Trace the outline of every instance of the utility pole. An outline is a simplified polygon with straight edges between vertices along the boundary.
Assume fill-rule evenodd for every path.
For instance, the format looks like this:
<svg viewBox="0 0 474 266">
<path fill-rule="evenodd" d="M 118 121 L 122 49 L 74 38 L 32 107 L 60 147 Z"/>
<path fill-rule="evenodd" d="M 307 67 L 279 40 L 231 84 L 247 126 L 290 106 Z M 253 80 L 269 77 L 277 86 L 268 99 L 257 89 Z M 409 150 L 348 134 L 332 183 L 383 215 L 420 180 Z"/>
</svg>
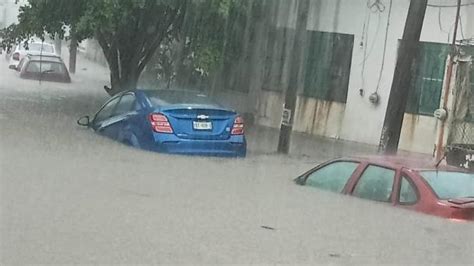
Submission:
<svg viewBox="0 0 474 266">
<path fill-rule="evenodd" d="M 397 63 L 395 69 L 389 98 L 380 140 L 379 149 L 386 154 L 395 154 L 397 153 L 404 115 L 410 87 L 412 72 L 412 67 L 417 54 L 420 38 L 428 0 L 411 0 L 405 24 L 403 36 L 399 46 Z"/>
<path fill-rule="evenodd" d="M 282 120 L 277 151 L 280 153 L 288 154 L 290 149 L 290 142 L 294 119 L 294 112 L 295 114 L 297 96 L 299 80 L 302 80 L 304 73 L 300 73 L 300 66 L 304 59 L 304 54 L 306 46 L 307 25 L 309 5 L 309 0 L 299 0 L 298 5 L 296 27 L 294 42 L 293 41 L 292 55 L 290 63 L 290 70 L 288 86 L 286 89 L 284 109 L 282 116 Z"/>
</svg>

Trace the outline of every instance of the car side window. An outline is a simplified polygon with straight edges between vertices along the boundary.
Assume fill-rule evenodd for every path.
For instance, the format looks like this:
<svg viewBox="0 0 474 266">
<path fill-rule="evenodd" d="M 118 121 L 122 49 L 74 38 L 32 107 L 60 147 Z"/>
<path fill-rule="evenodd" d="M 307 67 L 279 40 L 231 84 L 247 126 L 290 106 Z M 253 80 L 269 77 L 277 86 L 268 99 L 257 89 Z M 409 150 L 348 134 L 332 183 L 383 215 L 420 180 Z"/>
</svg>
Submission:
<svg viewBox="0 0 474 266">
<path fill-rule="evenodd" d="M 117 97 L 105 105 L 96 115 L 94 119 L 94 123 L 100 122 L 105 120 L 111 117 L 115 107 L 118 102 L 120 98 L 118 97 Z"/>
<path fill-rule="evenodd" d="M 26 68 L 26 72 L 31 73 L 36 73 L 40 72 L 40 64 L 38 62 L 34 61 L 30 61 L 27 66 Z"/>
<path fill-rule="evenodd" d="M 357 167 L 358 167 L 359 163 L 355 162 L 344 162 L 335 162 L 327 165 L 315 171 L 308 176 L 306 180 L 305 185 L 315 187 L 322 189 L 340 193 L 343 189 Z"/>
<path fill-rule="evenodd" d="M 390 169 L 376 166 L 372 165 L 369 165 L 362 174 L 357 183 L 353 192 L 353 196 L 365 199 L 384 202 L 389 202 L 392 192 L 395 173 L 395 170 Z"/>
<path fill-rule="evenodd" d="M 400 188 L 399 203 L 401 204 L 405 204 L 407 205 L 416 203 L 418 201 L 418 197 L 415 189 L 413 185 L 408 179 L 407 177 L 403 176 L 402 177 L 400 183 Z"/>
<path fill-rule="evenodd" d="M 114 115 L 120 115 L 133 111 L 136 105 L 135 104 L 136 100 L 134 95 L 130 93 L 126 93 L 128 94 L 124 94 L 120 99 L 119 103 L 118 103 L 116 109 L 115 107 Z"/>
</svg>

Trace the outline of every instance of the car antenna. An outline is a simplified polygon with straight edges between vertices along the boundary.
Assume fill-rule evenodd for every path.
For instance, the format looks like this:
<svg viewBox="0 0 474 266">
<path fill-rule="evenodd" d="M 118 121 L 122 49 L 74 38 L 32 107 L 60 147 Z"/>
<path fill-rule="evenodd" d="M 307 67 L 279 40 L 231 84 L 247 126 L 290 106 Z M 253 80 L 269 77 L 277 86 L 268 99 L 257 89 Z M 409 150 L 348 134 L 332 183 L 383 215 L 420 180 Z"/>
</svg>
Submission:
<svg viewBox="0 0 474 266">
<path fill-rule="evenodd" d="M 42 76 L 43 75 L 42 68 L 42 59 L 43 45 L 44 41 L 43 39 L 41 43 L 40 54 L 40 71 L 39 84 L 41 84 Z"/>
<path fill-rule="evenodd" d="M 442 157 L 439 159 L 435 165 L 436 171 L 437 174 L 438 172 L 438 168 L 441 163 L 446 157 L 446 152 L 444 152 Z"/>
</svg>

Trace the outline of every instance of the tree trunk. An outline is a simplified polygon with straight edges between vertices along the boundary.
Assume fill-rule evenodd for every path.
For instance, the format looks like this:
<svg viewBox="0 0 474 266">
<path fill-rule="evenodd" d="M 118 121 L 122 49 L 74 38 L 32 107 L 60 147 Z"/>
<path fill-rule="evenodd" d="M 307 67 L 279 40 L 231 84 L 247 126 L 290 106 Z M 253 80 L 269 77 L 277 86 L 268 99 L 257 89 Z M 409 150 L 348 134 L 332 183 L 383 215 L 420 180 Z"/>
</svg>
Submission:
<svg viewBox="0 0 474 266">
<path fill-rule="evenodd" d="M 130 90 L 134 90 L 137 88 L 138 80 L 140 76 L 139 70 L 137 64 L 121 63 L 122 67 L 119 68 L 117 63 L 116 66 L 118 67 L 110 67 L 111 74 L 110 78 L 111 82 L 111 88 L 106 92 L 110 95 L 114 95 L 120 92 Z"/>
<path fill-rule="evenodd" d="M 71 35 L 71 36 L 69 52 L 70 52 L 69 57 L 69 72 L 73 74 L 76 72 L 76 63 L 77 55 L 78 41 L 76 36 L 73 32 Z"/>
<path fill-rule="evenodd" d="M 393 154 L 397 153 L 406 105 L 409 93 L 413 63 L 417 52 L 427 4 L 427 0 L 411 0 L 406 21 L 403 35 L 398 52 L 398 57 L 396 65 L 391 89 L 380 141 L 379 150 L 384 151 L 385 154 Z"/>
<path fill-rule="evenodd" d="M 188 4 L 185 10 L 183 21 L 183 25 L 182 29 L 179 33 L 179 36 L 177 45 L 177 49 L 175 58 L 174 70 L 176 74 L 175 82 L 178 87 L 184 87 L 188 85 L 189 81 L 189 73 L 187 73 L 184 65 L 186 54 L 185 52 L 186 48 L 186 40 L 190 33 L 190 29 L 193 25 L 195 18 L 194 12 L 191 8 L 191 4 Z"/>
</svg>

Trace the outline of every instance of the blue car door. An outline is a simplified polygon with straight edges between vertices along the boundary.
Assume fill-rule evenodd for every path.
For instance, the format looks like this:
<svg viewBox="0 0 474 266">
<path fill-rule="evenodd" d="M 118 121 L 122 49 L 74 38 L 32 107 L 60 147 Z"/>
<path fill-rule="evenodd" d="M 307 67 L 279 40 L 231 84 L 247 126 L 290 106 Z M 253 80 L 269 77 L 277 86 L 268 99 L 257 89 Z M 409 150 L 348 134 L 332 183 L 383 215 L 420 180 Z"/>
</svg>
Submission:
<svg viewBox="0 0 474 266">
<path fill-rule="evenodd" d="M 116 107 L 120 99 L 120 96 L 116 96 L 107 102 L 98 112 L 95 116 L 92 122 L 92 127 L 96 132 L 100 134 L 108 137 L 114 139 L 117 137 L 117 131 L 113 124 L 116 124 L 117 118 L 113 116 Z"/>
<path fill-rule="evenodd" d="M 138 142 L 136 134 L 137 128 L 137 121 L 138 107 L 135 95 L 133 92 L 129 92 L 122 95 L 119 102 L 114 110 L 113 115 L 114 120 L 113 121 L 114 125 L 113 126 L 117 132 L 116 139 L 121 142 L 125 142 L 128 144 L 138 145 L 137 141 Z"/>
</svg>

